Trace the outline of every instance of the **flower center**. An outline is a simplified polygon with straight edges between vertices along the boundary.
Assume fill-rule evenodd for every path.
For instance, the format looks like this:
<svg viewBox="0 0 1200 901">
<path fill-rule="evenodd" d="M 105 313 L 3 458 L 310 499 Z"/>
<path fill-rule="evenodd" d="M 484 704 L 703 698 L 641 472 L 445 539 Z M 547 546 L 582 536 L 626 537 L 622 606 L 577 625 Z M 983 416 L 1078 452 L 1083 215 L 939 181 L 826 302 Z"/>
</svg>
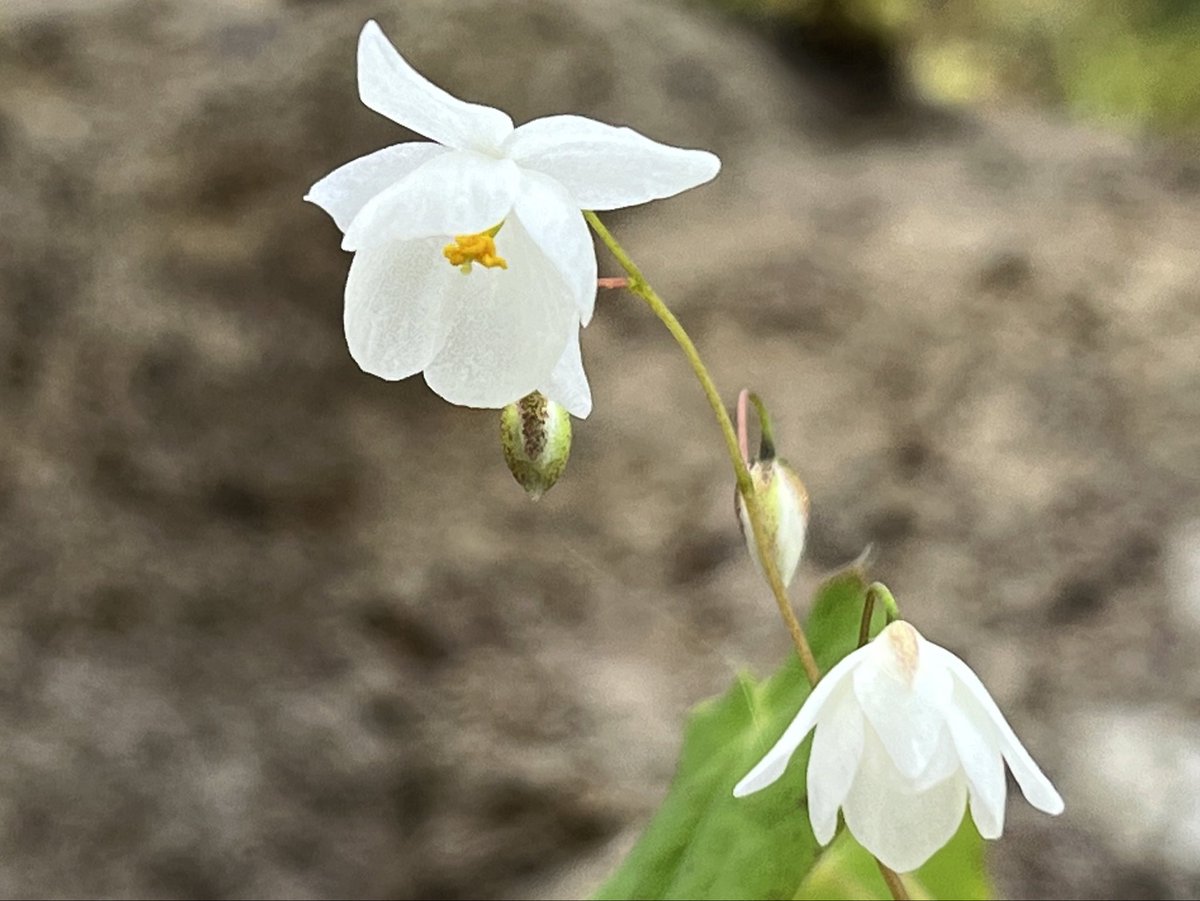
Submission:
<svg viewBox="0 0 1200 901">
<path fill-rule="evenodd" d="M 507 261 L 497 254 L 494 238 L 504 224 L 502 222 L 496 226 L 481 233 L 455 236 L 455 242 L 444 247 L 443 254 L 450 264 L 459 267 L 464 274 L 470 274 L 474 262 L 489 268 L 507 269 Z"/>
</svg>

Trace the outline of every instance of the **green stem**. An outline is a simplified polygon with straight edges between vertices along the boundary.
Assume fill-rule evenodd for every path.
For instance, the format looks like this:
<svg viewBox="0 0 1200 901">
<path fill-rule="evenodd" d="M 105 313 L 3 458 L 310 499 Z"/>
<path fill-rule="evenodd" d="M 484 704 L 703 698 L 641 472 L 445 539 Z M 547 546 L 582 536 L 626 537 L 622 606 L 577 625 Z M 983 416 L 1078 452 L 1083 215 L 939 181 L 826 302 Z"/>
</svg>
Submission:
<svg viewBox="0 0 1200 901">
<path fill-rule="evenodd" d="M 886 616 L 886 623 L 890 625 L 893 622 L 902 618 L 897 603 L 889 589 L 882 582 L 874 582 L 868 589 L 868 597 L 872 597 L 883 605 Z"/>
<path fill-rule="evenodd" d="M 857 647 L 861 648 L 869 641 L 870 626 L 875 604 L 875 594 L 873 587 L 868 589 L 865 595 L 863 611 L 861 619 Z"/>
<path fill-rule="evenodd" d="M 763 570 L 810 684 L 815 686 L 821 675 L 803 629 L 792 608 L 772 555 L 765 551 L 769 546 L 762 508 L 747 466 L 741 455 L 736 432 L 718 391 L 691 338 L 665 303 L 650 286 L 640 270 L 596 215 L 590 211 L 583 212 L 592 228 L 627 273 L 629 280 L 628 288 L 646 303 L 669 331 L 687 358 L 704 391 L 722 432 L 735 474 L 737 488 L 744 500 L 754 539 Z"/>
<path fill-rule="evenodd" d="M 750 393 L 749 399 L 755 407 L 758 416 L 760 428 L 760 447 L 758 459 L 765 462 L 771 460 L 776 456 L 774 435 L 772 421 L 763 401 L 756 393 Z"/>
<path fill-rule="evenodd" d="M 743 497 L 761 563 L 782 617 L 788 629 L 809 682 L 815 687 L 821 674 L 801 625 L 792 609 L 773 557 L 764 551 L 768 546 L 761 505 L 748 469 L 740 451 L 737 434 L 711 377 L 690 337 L 665 303 L 649 285 L 640 270 L 592 210 L 584 212 L 585 218 L 629 276 L 628 288 L 645 302 L 670 332 L 686 356 L 704 391 L 723 434 L 739 491 Z M 910 897 L 900 876 L 876 859 L 879 870 L 895 901 L 907 901 Z M 756 395 L 751 396 L 759 416 L 764 450 L 768 447 L 773 451 L 773 435 L 765 407 Z M 896 608 L 895 601 L 885 587 L 876 583 L 883 591 L 881 597 L 890 616 Z"/>
</svg>

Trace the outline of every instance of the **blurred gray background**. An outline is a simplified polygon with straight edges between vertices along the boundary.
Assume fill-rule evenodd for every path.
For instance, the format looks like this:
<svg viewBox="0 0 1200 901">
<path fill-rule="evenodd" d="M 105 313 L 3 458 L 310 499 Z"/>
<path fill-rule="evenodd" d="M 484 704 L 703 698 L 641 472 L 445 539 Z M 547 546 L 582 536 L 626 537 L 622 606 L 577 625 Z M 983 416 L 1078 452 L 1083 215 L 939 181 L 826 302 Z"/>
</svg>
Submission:
<svg viewBox="0 0 1200 901">
<path fill-rule="evenodd" d="M 503 468 L 495 414 L 449 407 L 415 379 L 390 385 L 359 372 L 343 345 L 340 299 L 348 263 L 331 220 L 299 199 L 313 181 L 344 161 L 409 136 L 356 100 L 355 34 L 373 15 L 416 67 L 453 92 L 528 117 L 575 111 L 721 154 L 726 168 L 714 184 L 609 222 L 695 335 L 730 402 L 743 384 L 760 390 L 775 414 L 781 449 L 807 481 L 815 507 L 798 607 L 820 577 L 874 543 L 875 567 L 921 630 L 975 666 L 1068 803 L 1057 821 L 1012 801 L 1006 838 L 989 847 L 1001 893 L 1014 897 L 1191 897 L 1200 892 L 1200 190 L 1195 6 L 1161 1 L 1107 19 L 1054 0 L 1021 4 L 794 0 L 693 3 L 582 0 L 333 2 L 270 0 L 5 0 L 0 5 L 0 671 L 0 895 L 567 897 L 591 891 L 628 848 L 668 787 L 687 707 L 724 687 L 739 668 L 766 674 L 789 652 L 785 632 L 740 543 L 720 436 L 680 354 L 635 298 L 606 292 L 582 343 L 596 401 L 562 483 L 533 506 Z"/>
</svg>

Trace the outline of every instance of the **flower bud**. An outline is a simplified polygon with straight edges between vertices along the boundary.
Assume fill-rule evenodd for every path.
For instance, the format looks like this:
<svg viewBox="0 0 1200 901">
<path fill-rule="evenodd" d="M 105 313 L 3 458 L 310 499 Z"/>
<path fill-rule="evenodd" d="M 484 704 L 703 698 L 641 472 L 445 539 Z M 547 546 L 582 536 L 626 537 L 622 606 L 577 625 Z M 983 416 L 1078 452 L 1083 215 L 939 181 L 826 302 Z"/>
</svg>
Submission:
<svg viewBox="0 0 1200 901">
<path fill-rule="evenodd" d="M 535 391 L 518 401 L 505 407 L 501 413 L 501 441 L 506 462 L 513 475 L 533 500 L 537 500 L 556 483 L 567 463 L 570 451 L 572 431 L 570 416 L 565 408 Z"/>
<path fill-rule="evenodd" d="M 768 544 L 767 550 L 772 556 L 776 567 L 785 587 L 789 585 L 798 566 L 804 546 L 809 510 L 809 499 L 804 485 L 796 473 L 783 461 L 773 457 L 754 462 L 749 468 L 762 512 Z M 755 546 L 753 529 L 741 491 L 735 491 L 735 504 L 743 536 L 752 557 L 761 570 L 762 564 Z"/>
</svg>

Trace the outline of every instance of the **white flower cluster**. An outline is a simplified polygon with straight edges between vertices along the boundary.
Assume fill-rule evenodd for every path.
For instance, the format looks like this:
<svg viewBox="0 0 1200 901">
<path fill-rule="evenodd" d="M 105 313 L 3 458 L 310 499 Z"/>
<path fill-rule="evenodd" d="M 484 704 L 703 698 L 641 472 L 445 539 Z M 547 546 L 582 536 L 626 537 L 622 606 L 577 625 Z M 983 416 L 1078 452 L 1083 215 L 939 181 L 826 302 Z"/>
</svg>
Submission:
<svg viewBox="0 0 1200 901">
<path fill-rule="evenodd" d="M 392 381 L 422 372 L 431 389 L 456 405 L 506 409 L 504 422 L 505 450 L 515 476 L 535 497 L 555 482 L 569 452 L 570 414 L 586 418 L 593 402 L 581 358 L 579 332 L 592 318 L 597 288 L 597 262 L 583 210 L 612 210 L 671 196 L 714 179 L 721 162 L 711 153 L 662 145 L 636 132 L 570 114 L 537 119 L 518 127 L 500 110 L 459 100 L 424 79 L 400 55 L 373 21 L 362 29 L 358 47 L 359 92 L 364 105 L 431 140 L 393 145 L 343 165 L 313 185 L 306 198 L 326 210 L 344 234 L 342 248 L 354 252 L 345 291 L 344 325 L 349 351 L 364 371 Z M 999 838 L 1004 825 L 1007 763 L 1029 802 L 1046 813 L 1061 813 L 1064 802 L 1021 744 L 977 676 L 961 659 L 924 639 L 908 622 L 895 621 L 870 643 L 850 654 L 821 679 L 775 746 L 733 790 L 742 797 L 776 782 L 807 735 L 815 730 L 807 775 L 809 812 L 815 836 L 823 845 L 833 839 L 840 809 L 849 831 L 887 866 L 903 872 L 920 866 L 955 833 L 967 805 L 983 837 Z M 809 504 L 802 483 L 781 462 L 756 464 L 752 474 L 766 513 L 765 532 L 782 579 L 790 582 L 803 548 Z M 737 506 L 753 556 L 758 559 L 742 497 Z"/>
</svg>

